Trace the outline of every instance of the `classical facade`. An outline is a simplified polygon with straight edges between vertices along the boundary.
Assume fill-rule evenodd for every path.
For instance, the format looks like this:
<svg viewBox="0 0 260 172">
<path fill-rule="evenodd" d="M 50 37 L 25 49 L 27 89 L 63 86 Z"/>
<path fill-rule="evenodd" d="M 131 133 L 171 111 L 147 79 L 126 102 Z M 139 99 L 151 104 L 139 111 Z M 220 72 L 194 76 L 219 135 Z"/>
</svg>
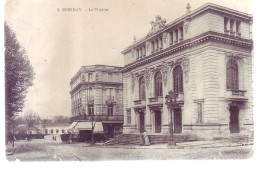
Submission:
<svg viewBox="0 0 260 172">
<path fill-rule="evenodd" d="M 186 14 L 167 24 L 166 20 L 159 16 L 151 23 L 151 29 L 146 37 L 136 41 L 123 50 L 124 59 L 125 65 L 123 69 L 123 94 L 124 118 L 123 133 L 136 133 L 145 131 L 149 134 L 169 134 L 170 128 L 171 114 L 166 103 L 166 96 L 171 89 L 177 97 L 172 115 L 174 134 L 186 134 L 195 135 L 199 138 L 208 140 L 212 139 L 228 137 L 231 135 L 242 134 L 253 134 L 252 69 L 252 50 L 253 44 L 251 36 L 252 16 L 244 13 L 213 4 L 209 3 L 199 8 L 191 11 L 188 4 Z"/>
<path fill-rule="evenodd" d="M 93 118 L 95 125 L 94 131 L 100 132 L 104 132 L 107 137 L 113 137 L 115 133 L 117 134 L 122 133 L 123 117 L 123 107 L 122 103 L 123 89 L 121 67 L 110 66 L 100 65 L 95 65 L 91 66 L 82 66 L 76 74 L 71 80 L 70 84 L 71 88 L 71 111 L 72 115 L 69 121 L 73 123 L 73 128 L 76 128 L 79 132 L 82 138 L 83 137 L 87 136 L 92 129 L 92 115 L 94 115 Z"/>
</svg>

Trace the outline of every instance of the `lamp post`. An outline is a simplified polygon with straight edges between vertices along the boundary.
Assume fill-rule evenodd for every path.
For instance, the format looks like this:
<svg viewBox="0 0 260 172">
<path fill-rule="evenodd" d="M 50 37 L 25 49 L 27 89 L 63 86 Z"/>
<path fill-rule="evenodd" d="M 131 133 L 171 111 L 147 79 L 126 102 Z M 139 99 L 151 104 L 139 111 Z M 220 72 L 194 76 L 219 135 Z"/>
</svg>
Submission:
<svg viewBox="0 0 260 172">
<path fill-rule="evenodd" d="M 168 94 L 168 95 L 165 96 L 166 100 L 166 103 L 165 103 L 167 106 L 169 110 L 170 108 L 170 138 L 168 144 L 170 146 L 176 146 L 176 143 L 173 136 L 173 122 L 172 111 L 177 108 L 179 107 L 176 101 L 178 97 L 178 94 L 174 93 L 171 89 Z"/>
<path fill-rule="evenodd" d="M 91 134 L 91 138 L 90 145 L 93 146 L 95 145 L 94 136 L 94 123 L 93 125 L 94 118 L 93 107 L 91 110 L 91 115 L 90 113 L 91 117 L 92 127 Z"/>
</svg>

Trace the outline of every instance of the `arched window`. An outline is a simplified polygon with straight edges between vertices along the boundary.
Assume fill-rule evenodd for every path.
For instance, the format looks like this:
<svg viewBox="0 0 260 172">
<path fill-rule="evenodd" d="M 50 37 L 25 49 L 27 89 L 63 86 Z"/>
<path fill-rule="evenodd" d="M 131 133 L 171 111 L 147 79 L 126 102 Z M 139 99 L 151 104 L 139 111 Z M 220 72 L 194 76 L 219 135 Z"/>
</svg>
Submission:
<svg viewBox="0 0 260 172">
<path fill-rule="evenodd" d="M 145 87 L 145 82 L 144 77 L 141 77 L 139 80 L 139 99 L 141 100 L 145 100 L 146 96 Z"/>
<path fill-rule="evenodd" d="M 231 59 L 227 62 L 226 71 L 226 79 L 227 89 L 237 90 L 239 89 L 238 70 L 238 64 L 236 60 L 235 59 Z"/>
<path fill-rule="evenodd" d="M 174 88 L 174 92 L 177 93 L 182 93 L 183 91 L 183 72 L 181 66 L 177 66 L 173 71 L 173 76 Z"/>
<path fill-rule="evenodd" d="M 160 96 L 162 96 L 163 95 L 162 90 L 163 92 L 162 87 L 162 76 L 160 72 L 157 72 L 155 75 L 154 79 L 155 83 L 155 97 Z"/>
</svg>

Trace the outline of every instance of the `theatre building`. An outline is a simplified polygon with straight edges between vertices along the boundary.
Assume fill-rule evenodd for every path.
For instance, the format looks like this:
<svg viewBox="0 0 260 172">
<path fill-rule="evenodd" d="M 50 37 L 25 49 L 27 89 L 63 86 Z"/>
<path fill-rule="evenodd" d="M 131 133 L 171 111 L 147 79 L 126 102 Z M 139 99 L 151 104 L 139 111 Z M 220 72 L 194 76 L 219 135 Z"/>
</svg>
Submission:
<svg viewBox="0 0 260 172">
<path fill-rule="evenodd" d="M 213 4 L 209 3 L 194 10 L 190 10 L 189 4 L 185 14 L 168 23 L 161 16 L 156 16 L 155 20 L 151 22 L 151 28 L 148 34 L 144 37 L 135 41 L 121 52 L 124 56 L 123 81 L 124 86 L 123 91 L 124 118 L 123 133 L 139 133 L 145 131 L 150 135 L 169 135 L 170 130 L 171 114 L 166 103 L 166 96 L 171 89 L 176 97 L 175 104 L 172 115 L 173 129 L 175 135 L 191 135 L 203 140 L 219 139 L 237 135 L 250 135 L 253 133 L 252 70 L 252 51 L 253 43 L 251 37 L 252 16 L 248 14 Z"/>
<path fill-rule="evenodd" d="M 93 118 L 94 129 L 94 133 L 104 133 L 107 138 L 113 137 L 118 134 L 122 133 L 123 117 L 123 107 L 122 103 L 123 89 L 121 67 L 110 66 L 100 65 L 95 65 L 91 66 L 82 66 L 76 74 L 71 80 L 70 84 L 71 88 L 70 95 L 71 93 L 71 111 L 72 115 L 70 119 L 71 125 L 70 129 L 79 134 L 79 137 L 84 140 L 85 139 L 90 139 L 90 135 L 92 128 L 92 120 Z"/>
</svg>

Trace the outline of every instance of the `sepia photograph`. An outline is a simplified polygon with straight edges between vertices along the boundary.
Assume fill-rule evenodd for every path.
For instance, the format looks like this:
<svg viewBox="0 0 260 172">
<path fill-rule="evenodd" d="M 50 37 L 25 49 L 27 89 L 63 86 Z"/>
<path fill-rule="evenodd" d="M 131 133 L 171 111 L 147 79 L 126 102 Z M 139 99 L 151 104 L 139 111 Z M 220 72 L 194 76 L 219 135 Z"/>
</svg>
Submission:
<svg viewBox="0 0 260 172">
<path fill-rule="evenodd" d="M 254 65 L 253 0 L 143 0 L 109 0 L 77 0 L 73 1 L 59 0 L 7 0 L 4 4 L 4 97 L 5 129 L 4 135 L 5 159 L 9 162 L 48 162 L 65 161 L 80 162 L 98 161 L 183 160 L 251 160 L 254 156 Z"/>
</svg>

